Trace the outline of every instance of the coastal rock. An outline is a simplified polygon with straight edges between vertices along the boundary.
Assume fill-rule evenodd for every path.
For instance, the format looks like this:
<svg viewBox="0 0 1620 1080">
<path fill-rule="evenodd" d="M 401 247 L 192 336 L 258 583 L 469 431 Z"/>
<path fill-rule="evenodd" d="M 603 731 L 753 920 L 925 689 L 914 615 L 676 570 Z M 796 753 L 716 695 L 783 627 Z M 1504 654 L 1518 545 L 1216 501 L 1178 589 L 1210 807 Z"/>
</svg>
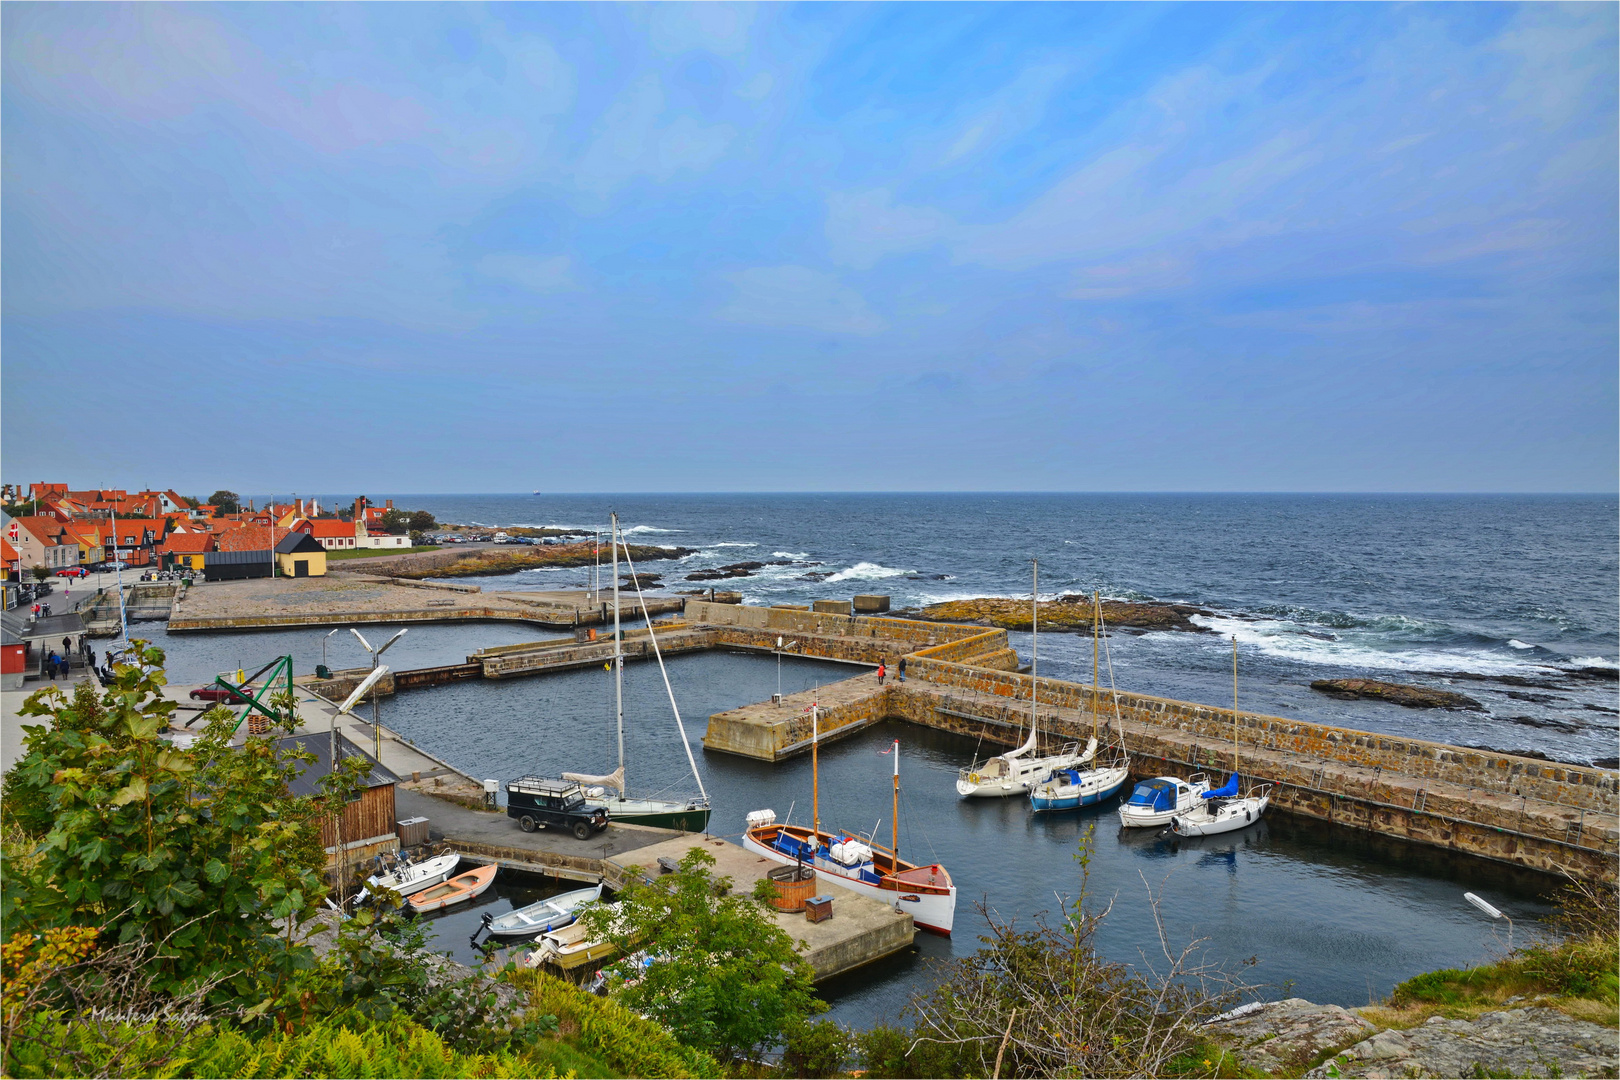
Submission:
<svg viewBox="0 0 1620 1080">
<path fill-rule="evenodd" d="M 754 562 L 750 561 L 730 564 L 712 569 L 696 571 L 685 576 L 687 581 L 707 581 L 750 576 L 756 571 L 767 565 L 763 562 Z"/>
<path fill-rule="evenodd" d="M 1312 689 L 1343 699 L 1369 699 L 1380 700 L 1412 708 L 1432 708 L 1482 710 L 1482 704 L 1463 694 L 1419 686 L 1364 679 L 1329 679 L 1313 681 L 1310 685 Z"/>
<path fill-rule="evenodd" d="M 1005 598 L 978 598 L 933 604 L 905 616 L 927 621 L 979 624 L 1013 630 L 1030 630 L 1032 623 L 1029 601 Z M 1204 631 L 1190 620 L 1191 615 L 1211 615 L 1208 611 L 1190 605 L 1141 603 L 1109 600 L 1101 602 L 1104 627 L 1119 629 Z M 1091 632 L 1093 607 L 1091 597 L 1066 595 L 1039 605 L 1040 628 L 1051 631 Z"/>
<path fill-rule="evenodd" d="M 597 562 L 598 555 L 592 543 L 546 545 L 454 550 L 357 560 L 334 564 L 333 573 L 365 573 L 413 580 L 509 574 L 528 569 L 591 566 Z M 625 545 L 631 558 L 638 562 L 677 559 L 697 553 L 695 548 Z"/>
<path fill-rule="evenodd" d="M 1236 1052 L 1246 1067 L 1273 1074 L 1296 1076 L 1327 1054 L 1360 1043 L 1379 1030 L 1371 1022 L 1338 1005 L 1320 1005 L 1298 998 L 1238 1009 L 1206 1025 L 1212 1031 L 1232 1040 Z"/>
<path fill-rule="evenodd" d="M 1527 1008 L 1485 1014 L 1472 1022 L 1436 1017 L 1413 1029 L 1381 1031 L 1345 1050 L 1332 1059 L 1304 1074 L 1308 1077 L 1438 1077 L 1487 1076 L 1545 1077 L 1562 1076 L 1615 1076 L 1620 1063 L 1614 1031 L 1597 1024 L 1573 1018 L 1550 1008 Z"/>
</svg>

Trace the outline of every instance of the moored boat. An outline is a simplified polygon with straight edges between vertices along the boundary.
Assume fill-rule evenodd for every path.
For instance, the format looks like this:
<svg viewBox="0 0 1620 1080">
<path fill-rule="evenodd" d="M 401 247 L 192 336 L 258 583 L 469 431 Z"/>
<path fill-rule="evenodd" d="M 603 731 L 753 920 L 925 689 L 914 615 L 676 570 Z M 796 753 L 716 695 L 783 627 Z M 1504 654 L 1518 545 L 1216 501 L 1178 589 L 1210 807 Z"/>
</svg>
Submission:
<svg viewBox="0 0 1620 1080">
<path fill-rule="evenodd" d="M 611 941 L 591 936 L 589 927 L 583 922 L 577 920 L 567 926 L 543 933 L 522 962 L 522 967 L 533 968 L 548 965 L 566 972 L 611 956 L 617 951 Z"/>
<path fill-rule="evenodd" d="M 819 731 L 819 706 L 812 706 L 812 826 L 778 824 L 772 809 L 748 813 L 743 848 L 779 863 L 810 866 L 818 877 L 911 914 L 918 927 L 948 936 L 952 931 L 957 891 L 947 870 L 940 864 L 915 864 L 899 858 L 898 827 L 899 797 L 899 740 L 895 740 L 889 752 L 894 754 L 894 797 L 891 847 L 887 849 L 848 833 L 827 832 L 820 829 L 818 753 Z"/>
<path fill-rule="evenodd" d="M 388 889 L 407 897 L 446 880 L 455 870 L 462 858 L 456 852 L 447 852 L 430 858 L 412 862 L 401 862 L 385 873 L 367 877 L 367 888 L 373 892 Z"/>
<path fill-rule="evenodd" d="M 1098 763 L 1094 753 L 1087 768 L 1067 768 L 1055 770 L 1029 791 L 1032 810 L 1043 812 L 1075 810 L 1102 802 L 1116 794 L 1129 778 L 1130 759 L 1124 748 L 1123 722 L 1119 715 L 1117 689 L 1113 695 L 1119 741 L 1106 765 Z M 1094 592 L 1093 634 L 1094 638 L 1094 669 L 1090 703 L 1093 722 L 1093 744 L 1097 738 L 1100 695 L 1099 674 L 1100 643 L 1102 639 L 1102 618 L 1099 594 Z M 1110 654 L 1109 665 L 1111 690 L 1113 679 Z"/>
<path fill-rule="evenodd" d="M 1189 837 L 1215 835 L 1245 828 L 1260 820 L 1269 803 L 1270 783 L 1251 784 L 1247 792 L 1240 793 L 1241 784 L 1239 764 L 1238 659 L 1235 635 L 1232 639 L 1233 667 L 1233 754 L 1232 773 L 1226 784 L 1217 790 L 1202 792 L 1195 807 L 1172 817 L 1171 829 L 1180 836 Z"/>
<path fill-rule="evenodd" d="M 596 886 L 567 892 L 514 910 L 500 916 L 484 915 L 484 928 L 493 936 L 517 936 L 547 932 L 572 924 L 578 918 L 578 909 L 585 904 L 599 900 L 604 887 L 599 882 Z"/>
<path fill-rule="evenodd" d="M 497 871 L 497 866 L 492 863 L 454 877 L 415 894 L 407 901 L 416 912 L 427 912 L 441 909 L 463 901 L 475 898 L 487 890 L 493 882 Z"/>
<path fill-rule="evenodd" d="M 1122 827 L 1149 827 L 1169 824 L 1175 815 L 1195 807 L 1199 795 L 1209 790 L 1209 783 L 1206 775 L 1200 772 L 1187 779 L 1165 776 L 1139 782 L 1118 810 Z"/>
</svg>

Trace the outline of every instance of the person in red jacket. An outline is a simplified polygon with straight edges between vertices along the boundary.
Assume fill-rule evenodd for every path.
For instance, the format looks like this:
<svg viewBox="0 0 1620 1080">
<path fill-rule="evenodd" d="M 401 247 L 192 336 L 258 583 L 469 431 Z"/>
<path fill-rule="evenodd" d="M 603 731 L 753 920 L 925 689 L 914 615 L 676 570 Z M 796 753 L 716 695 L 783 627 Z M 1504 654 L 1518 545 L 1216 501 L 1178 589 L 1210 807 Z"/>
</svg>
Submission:
<svg viewBox="0 0 1620 1080">
<path fill-rule="evenodd" d="M 884 664 L 880 662 L 877 673 L 877 681 L 879 685 L 883 684 L 886 674 L 886 668 Z"/>
</svg>

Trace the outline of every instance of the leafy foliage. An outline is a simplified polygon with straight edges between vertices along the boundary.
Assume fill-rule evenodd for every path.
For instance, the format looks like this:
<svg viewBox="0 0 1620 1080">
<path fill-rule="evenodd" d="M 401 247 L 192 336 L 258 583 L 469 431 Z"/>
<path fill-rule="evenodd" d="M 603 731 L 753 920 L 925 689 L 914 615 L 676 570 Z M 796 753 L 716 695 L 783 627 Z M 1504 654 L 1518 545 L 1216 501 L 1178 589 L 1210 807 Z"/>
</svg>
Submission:
<svg viewBox="0 0 1620 1080">
<path fill-rule="evenodd" d="M 785 1032 L 786 1041 L 777 1075 L 786 1077 L 807 1078 L 836 1076 L 844 1072 L 845 1063 L 855 1046 L 855 1035 L 832 1020 L 825 1021 L 801 1022 L 793 1025 Z"/>
<path fill-rule="evenodd" d="M 633 882 L 622 890 L 616 907 L 587 907 L 581 916 L 589 934 L 611 940 L 622 953 L 631 954 L 643 942 L 657 942 L 653 956 L 623 960 L 609 969 L 610 994 L 622 1004 L 664 1025 L 681 1041 L 727 1061 L 779 1042 L 784 1031 L 825 1008 L 812 994 L 812 972 L 793 941 L 755 897 L 730 893 L 730 879 L 712 876 L 713 856 L 696 846 L 686 853 L 677 871 L 647 882 Z"/>
<path fill-rule="evenodd" d="M 217 515 L 231 514 L 240 512 L 240 497 L 234 492 L 224 489 L 220 489 L 211 494 L 205 502 L 209 505 L 215 506 Z"/>
<path fill-rule="evenodd" d="M 51 726 L 25 725 L 25 755 L 7 776 L 4 792 L 10 817 L 35 844 L 26 865 L 6 852 L 0 920 L 7 935 L 67 926 L 96 927 L 107 944 L 152 943 L 152 970 L 158 989 L 173 991 L 223 972 L 215 999 L 250 1005 L 277 992 L 293 972 L 313 966 L 312 953 L 295 939 L 294 928 L 315 912 L 326 890 L 318 822 L 355 782 L 359 760 L 328 781 L 329 793 L 322 799 L 296 799 L 287 790 L 287 780 L 313 757 L 278 755 L 269 738 L 250 738 L 240 748 L 229 745 L 232 719 L 225 708 L 205 714 L 202 735 L 190 749 L 178 749 L 160 738 L 176 706 L 161 696 L 163 652 L 138 641 L 116 670 L 113 685 L 102 691 L 81 682 L 70 700 L 55 686 L 31 695 L 20 711 L 26 716 L 49 716 Z"/>
<path fill-rule="evenodd" d="M 529 991 L 532 1005 L 539 1011 L 556 1016 L 562 1032 L 575 1039 L 584 1048 L 601 1056 L 611 1067 L 626 1075 L 657 1077 L 709 1077 L 722 1075 L 720 1064 L 707 1052 L 679 1043 L 667 1029 L 635 1013 L 617 1001 L 595 997 L 566 982 L 538 970 L 521 970 L 510 975 L 511 982 Z"/>
</svg>

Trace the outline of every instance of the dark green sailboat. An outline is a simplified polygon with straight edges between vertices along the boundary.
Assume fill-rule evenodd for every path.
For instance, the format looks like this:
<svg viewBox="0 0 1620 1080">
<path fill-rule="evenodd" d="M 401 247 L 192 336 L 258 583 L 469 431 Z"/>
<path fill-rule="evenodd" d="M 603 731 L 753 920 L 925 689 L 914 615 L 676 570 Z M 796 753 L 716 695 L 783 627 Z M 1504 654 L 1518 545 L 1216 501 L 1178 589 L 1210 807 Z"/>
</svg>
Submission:
<svg viewBox="0 0 1620 1080">
<path fill-rule="evenodd" d="M 610 821 L 692 832 L 706 832 L 711 812 L 710 802 L 695 763 L 657 642 L 656 634 L 627 547 L 625 555 L 636 589 L 674 717 L 698 790 L 697 795 L 684 798 L 635 798 L 629 794 L 625 778 L 623 693 L 622 689 L 623 655 L 620 616 L 618 557 L 622 541 L 616 512 L 612 516 L 612 575 L 613 583 L 615 704 L 618 747 L 618 767 L 613 773 L 602 775 L 565 772 L 563 778 L 610 790 L 605 796 L 592 798 L 607 808 Z"/>
</svg>

